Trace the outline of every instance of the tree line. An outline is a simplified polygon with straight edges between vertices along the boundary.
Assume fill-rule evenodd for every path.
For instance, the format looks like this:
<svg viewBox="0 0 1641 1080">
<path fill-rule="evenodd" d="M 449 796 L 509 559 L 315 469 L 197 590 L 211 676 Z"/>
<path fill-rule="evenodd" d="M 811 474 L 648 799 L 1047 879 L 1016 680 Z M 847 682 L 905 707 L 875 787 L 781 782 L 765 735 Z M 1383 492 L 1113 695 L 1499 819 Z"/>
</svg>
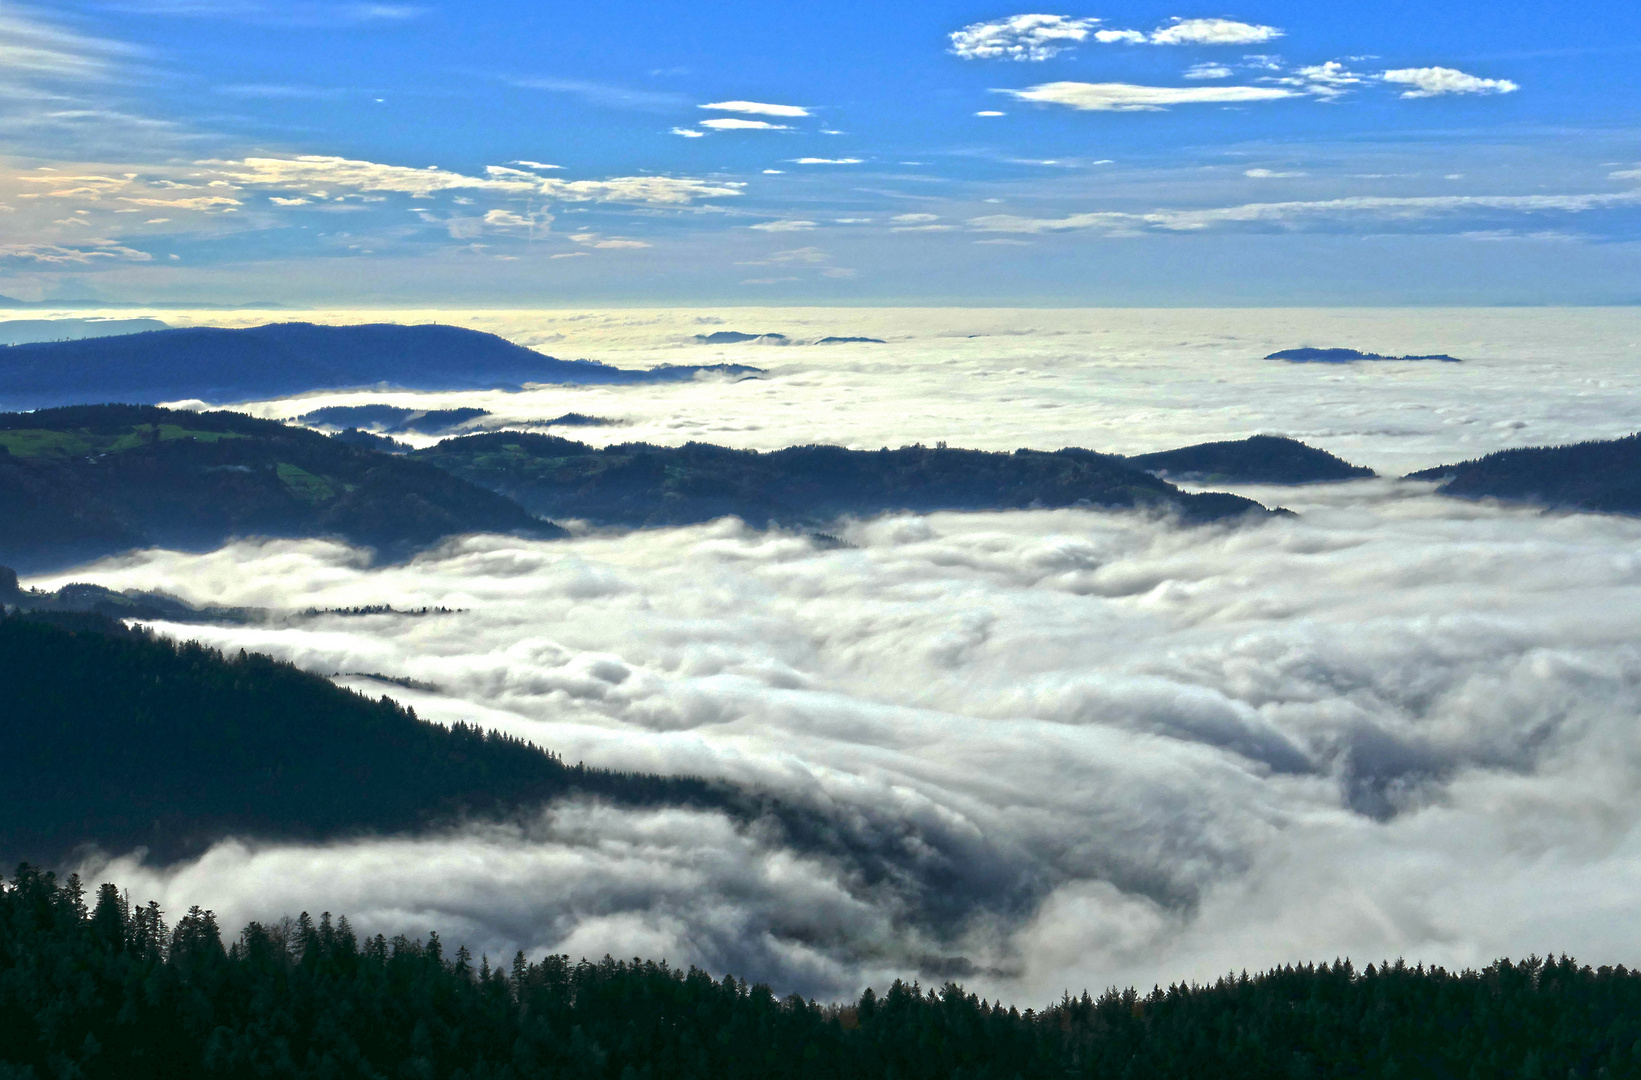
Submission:
<svg viewBox="0 0 1641 1080">
<path fill-rule="evenodd" d="M 989 1002 L 950 983 L 936 989 L 902 981 L 844 1004 L 824 1004 L 661 961 L 516 956 L 500 964 L 427 938 L 363 936 L 330 914 L 248 925 L 226 944 L 213 913 L 194 907 L 171 924 L 156 903 L 137 904 L 111 883 L 88 896 L 81 882 L 23 865 L 0 891 L 0 1080 L 303 1077 L 638 1080 L 792 1078 L 796 1080 L 1032 1080 L 1238 1077 L 1261 1078 L 1621 1078 L 1641 1075 L 1641 974 L 1622 967 L 1590 968 L 1565 957 L 1497 962 L 1478 972 L 1391 963 L 1359 969 L 1345 960 L 1227 976 L 1212 984 L 1073 995 L 1038 1011 Z"/>
</svg>

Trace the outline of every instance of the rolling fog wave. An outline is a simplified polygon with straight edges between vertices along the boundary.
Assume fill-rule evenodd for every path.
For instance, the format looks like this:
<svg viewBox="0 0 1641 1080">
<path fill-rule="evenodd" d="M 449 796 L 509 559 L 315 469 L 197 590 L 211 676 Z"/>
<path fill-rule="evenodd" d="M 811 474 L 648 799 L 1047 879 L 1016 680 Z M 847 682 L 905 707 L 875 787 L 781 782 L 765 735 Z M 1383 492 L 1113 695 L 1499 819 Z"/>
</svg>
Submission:
<svg viewBox="0 0 1641 1080">
<path fill-rule="evenodd" d="M 1641 521 L 1453 502 L 1422 485 L 1374 481 L 1249 495 L 1298 508 L 1303 516 L 1240 527 L 1183 529 L 1147 517 L 1076 510 L 888 517 L 844 527 L 848 547 L 823 549 L 803 536 L 745 530 L 736 522 L 544 543 L 469 537 L 402 566 L 372 567 L 360 553 L 327 542 L 244 543 L 202 556 L 150 551 L 75 572 L 110 587 L 166 588 L 196 602 L 295 609 L 373 605 L 460 609 L 456 614 L 329 616 L 252 627 L 159 627 L 167 633 L 277 654 L 315 671 L 408 677 L 435 689 L 414 691 L 343 673 L 338 681 L 412 705 L 424 718 L 479 721 L 596 766 L 723 777 L 774 793 L 804 814 L 814 835 L 697 812 L 562 803 L 528 826 L 480 826 L 438 837 L 259 847 L 226 842 L 197 861 L 160 871 L 125 855 L 96 871 L 170 907 L 213 906 L 228 924 L 326 907 L 382 933 L 432 929 L 481 951 L 662 956 L 829 997 L 893 975 L 958 976 L 978 991 L 1033 1001 L 1073 988 L 1211 977 L 1229 969 L 1340 956 L 1470 963 L 1547 948 L 1632 965 L 1641 913 L 1641 746 Z"/>
</svg>

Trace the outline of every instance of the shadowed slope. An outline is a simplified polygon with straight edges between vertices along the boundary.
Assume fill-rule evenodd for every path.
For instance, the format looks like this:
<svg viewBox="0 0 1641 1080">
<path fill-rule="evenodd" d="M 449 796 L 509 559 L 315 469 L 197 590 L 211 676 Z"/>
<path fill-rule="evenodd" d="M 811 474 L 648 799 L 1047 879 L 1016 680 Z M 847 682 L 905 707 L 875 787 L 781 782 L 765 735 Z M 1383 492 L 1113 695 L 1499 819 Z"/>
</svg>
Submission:
<svg viewBox="0 0 1641 1080">
<path fill-rule="evenodd" d="M 1375 477 L 1373 470 L 1352 465 L 1331 454 L 1293 439 L 1279 436 L 1257 435 L 1246 439 L 1199 444 L 1173 450 L 1128 457 L 1127 464 L 1174 480 L 1210 483 L 1240 483 L 1295 484 Z"/>
<path fill-rule="evenodd" d="M 1443 481 L 1440 494 L 1469 498 L 1491 497 L 1537 503 L 1548 507 L 1635 515 L 1641 513 L 1641 433 L 1614 440 L 1592 441 L 1572 445 L 1502 450 L 1475 460 L 1410 473 L 1407 479 Z"/>
<path fill-rule="evenodd" d="M 336 536 L 397 557 L 460 532 L 506 532 L 544 538 L 564 535 L 558 527 L 538 519 L 505 498 L 426 464 L 331 439 L 318 433 L 231 413 L 196 413 L 141 406 L 104 405 L 0 415 L 0 561 L 26 570 L 67 565 L 134 547 L 156 545 L 192 549 L 212 548 L 236 536 Z"/>
</svg>

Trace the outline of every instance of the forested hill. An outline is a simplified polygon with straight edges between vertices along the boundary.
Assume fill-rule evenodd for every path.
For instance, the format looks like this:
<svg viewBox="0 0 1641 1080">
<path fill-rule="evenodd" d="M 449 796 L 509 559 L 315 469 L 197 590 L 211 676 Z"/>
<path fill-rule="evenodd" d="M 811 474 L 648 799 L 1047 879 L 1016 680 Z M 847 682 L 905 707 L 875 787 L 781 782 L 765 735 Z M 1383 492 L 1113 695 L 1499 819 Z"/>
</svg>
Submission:
<svg viewBox="0 0 1641 1080">
<path fill-rule="evenodd" d="M 769 987 L 641 960 L 574 963 L 567 957 L 477 959 L 436 939 L 358 937 L 345 918 L 302 916 L 290 926 L 250 924 L 227 944 L 213 914 L 194 907 L 180 917 L 132 903 L 110 882 L 88 897 L 77 879 L 64 882 L 24 867 L 0 893 L 0 1076 L 10 1080 L 197 1080 L 246 1077 L 434 1077 L 452 1080 L 1156 1080 L 1387 1080 L 1469 1078 L 1627 1080 L 1641 1074 L 1641 976 L 1622 967 L 1590 969 L 1567 959 L 1496 963 L 1481 971 L 1334 962 L 1224 978 L 1211 985 L 1072 996 L 1039 1011 L 988 1003 L 950 983 L 938 991 L 899 981 L 838 1007 L 773 994 Z"/>
<path fill-rule="evenodd" d="M 561 528 L 537 518 L 504 497 L 424 463 L 348 444 L 314 432 L 232 413 L 200 413 L 108 404 L 0 415 L 0 561 L 27 571 L 67 565 L 134 547 L 152 545 L 197 549 L 212 548 L 235 536 L 336 536 L 397 557 L 450 535 L 471 532 L 509 532 L 538 537 L 562 536 Z"/>
<path fill-rule="evenodd" d="M 372 700 L 263 655 L 226 656 L 196 644 L 176 644 L 95 615 L 20 615 L 0 616 L 0 687 L 4 687 L 0 743 L 5 779 L 0 785 L 0 860 L 9 866 L 21 858 L 51 864 L 85 843 L 119 854 L 143 845 L 161 863 L 195 852 L 228 834 L 250 839 L 322 839 L 355 834 L 400 834 L 466 816 L 491 817 L 535 810 L 554 798 L 576 791 L 634 805 L 724 805 L 729 795 L 704 781 L 612 773 L 572 766 L 531 745 L 474 727 L 430 725 L 386 698 Z"/>
<path fill-rule="evenodd" d="M 1489 497 L 1530 502 L 1554 508 L 1626 514 L 1641 514 L 1641 433 L 1614 440 L 1592 441 L 1566 446 L 1512 449 L 1496 452 L 1479 459 L 1411 473 L 1407 479 L 1441 481 L 1440 494 L 1469 498 Z"/>
<path fill-rule="evenodd" d="M 890 511 L 990 510 L 1083 505 L 1174 513 L 1190 523 L 1270 513 L 1254 501 L 1225 493 L 1188 494 L 1118 458 L 1085 450 L 992 452 L 917 446 L 861 452 L 833 446 L 802 446 L 763 453 L 695 443 L 679 447 L 625 444 L 599 448 L 553 436 L 519 433 L 492 433 L 449 439 L 409 456 L 501 493 L 542 516 L 630 526 L 683 525 L 735 514 L 752 525 L 824 523 L 841 515 L 869 515 Z"/>
<path fill-rule="evenodd" d="M 1209 483 L 1297 484 L 1367 478 L 1375 476 L 1374 470 L 1353 465 L 1327 452 L 1293 439 L 1279 436 L 1258 435 L 1241 440 L 1213 442 L 1125 458 L 1130 465 L 1176 480 Z"/>
<path fill-rule="evenodd" d="M 453 326 L 378 324 L 333 327 L 302 323 L 284 323 L 241 329 L 207 327 L 177 328 L 85 340 L 22 344 L 0 349 L 0 404 L 11 409 L 44 407 L 93 400 L 155 402 L 194 399 L 218 402 L 285 396 L 307 391 L 383 384 L 419 390 L 459 390 L 528 383 L 602 384 L 693 380 L 701 372 L 736 378 L 759 374 L 758 369 L 736 365 L 666 366 L 645 370 L 623 369 L 592 361 L 557 359 L 483 332 Z"/>
</svg>

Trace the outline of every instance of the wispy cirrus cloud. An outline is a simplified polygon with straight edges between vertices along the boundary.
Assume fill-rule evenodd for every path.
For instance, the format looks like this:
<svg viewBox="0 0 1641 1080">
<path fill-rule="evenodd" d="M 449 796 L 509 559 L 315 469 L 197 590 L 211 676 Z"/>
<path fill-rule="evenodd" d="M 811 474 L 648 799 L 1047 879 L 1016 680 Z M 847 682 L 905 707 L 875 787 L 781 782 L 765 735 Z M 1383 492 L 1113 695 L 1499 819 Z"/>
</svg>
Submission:
<svg viewBox="0 0 1641 1080">
<path fill-rule="evenodd" d="M 722 117 L 700 121 L 700 126 L 706 128 L 719 131 L 734 130 L 791 130 L 790 125 L 777 124 L 766 121 L 729 117 Z"/>
<path fill-rule="evenodd" d="M 474 191 L 513 195 L 538 195 L 560 201 L 683 205 L 705 198 L 741 195 L 741 184 L 659 176 L 635 176 L 573 181 L 539 176 L 512 169 L 491 166 L 488 176 L 475 177 L 434 167 L 420 169 L 330 156 L 309 155 L 296 157 L 249 157 L 234 161 L 203 161 L 229 180 L 249 186 L 328 194 L 331 189 L 397 193 L 425 199 L 444 192 Z"/>
<path fill-rule="evenodd" d="M 1277 100 L 1298 96 L 1296 91 L 1280 87 L 1228 86 L 1164 87 L 1119 83 L 1091 83 L 1071 81 L 1059 81 L 1017 90 L 1008 89 L 996 91 L 1027 102 L 1065 106 L 1080 111 L 1160 111 L 1172 106 L 1190 104 L 1239 104 Z"/>
<path fill-rule="evenodd" d="M 64 246 L 46 243 L 0 243 L 0 260 L 61 266 L 86 265 L 101 261 L 147 262 L 152 260 L 152 255 L 111 240 L 89 240 L 78 246 Z"/>
<path fill-rule="evenodd" d="M 1036 218 L 1019 215 L 985 215 L 969 219 L 967 224 L 977 231 L 1022 234 L 1041 234 L 1082 231 L 1130 234 L 1142 232 L 1196 232 L 1218 227 L 1261 226 L 1297 230 L 1355 222 L 1372 222 L 1377 229 L 1398 223 L 1405 226 L 1438 218 L 1483 213 L 1532 214 L 1574 214 L 1641 206 L 1641 189 L 1626 192 L 1552 195 L 1368 197 L 1362 196 L 1323 200 L 1252 203 L 1216 208 L 1158 210 L 1147 212 L 1097 211 L 1056 218 Z M 1250 170 L 1248 175 L 1278 176 L 1265 170 Z"/>
<path fill-rule="evenodd" d="M 608 108 L 653 112 L 671 112 L 688 106 L 688 98 L 680 93 L 640 89 L 592 80 L 543 76 L 512 76 L 501 79 L 504 83 L 513 87 L 573 95 L 589 103 Z"/>
<path fill-rule="evenodd" d="M 811 116 L 811 111 L 806 107 L 739 100 L 733 100 L 698 105 L 699 109 L 732 112 L 747 114 L 794 118 Z"/>
<path fill-rule="evenodd" d="M 401 23 L 419 18 L 430 10 L 427 6 L 416 4 L 355 2 L 324 2 L 320 0 L 299 0 L 295 2 L 269 3 L 262 0 L 122 0 L 108 6 L 113 10 L 155 16 L 217 19 L 267 25 L 299 27 L 354 26 L 372 23 Z"/>
<path fill-rule="evenodd" d="M 140 55 L 140 51 L 129 45 L 77 33 L 33 15 L 24 9 L 0 5 L 0 92 L 18 92 L 31 83 L 61 80 L 104 80 L 111 77 L 118 61 Z"/>
<path fill-rule="evenodd" d="M 752 230 L 772 233 L 809 231 L 817 228 L 817 223 L 811 220 L 791 219 L 779 220 L 764 222 L 748 226 Z"/>
</svg>

